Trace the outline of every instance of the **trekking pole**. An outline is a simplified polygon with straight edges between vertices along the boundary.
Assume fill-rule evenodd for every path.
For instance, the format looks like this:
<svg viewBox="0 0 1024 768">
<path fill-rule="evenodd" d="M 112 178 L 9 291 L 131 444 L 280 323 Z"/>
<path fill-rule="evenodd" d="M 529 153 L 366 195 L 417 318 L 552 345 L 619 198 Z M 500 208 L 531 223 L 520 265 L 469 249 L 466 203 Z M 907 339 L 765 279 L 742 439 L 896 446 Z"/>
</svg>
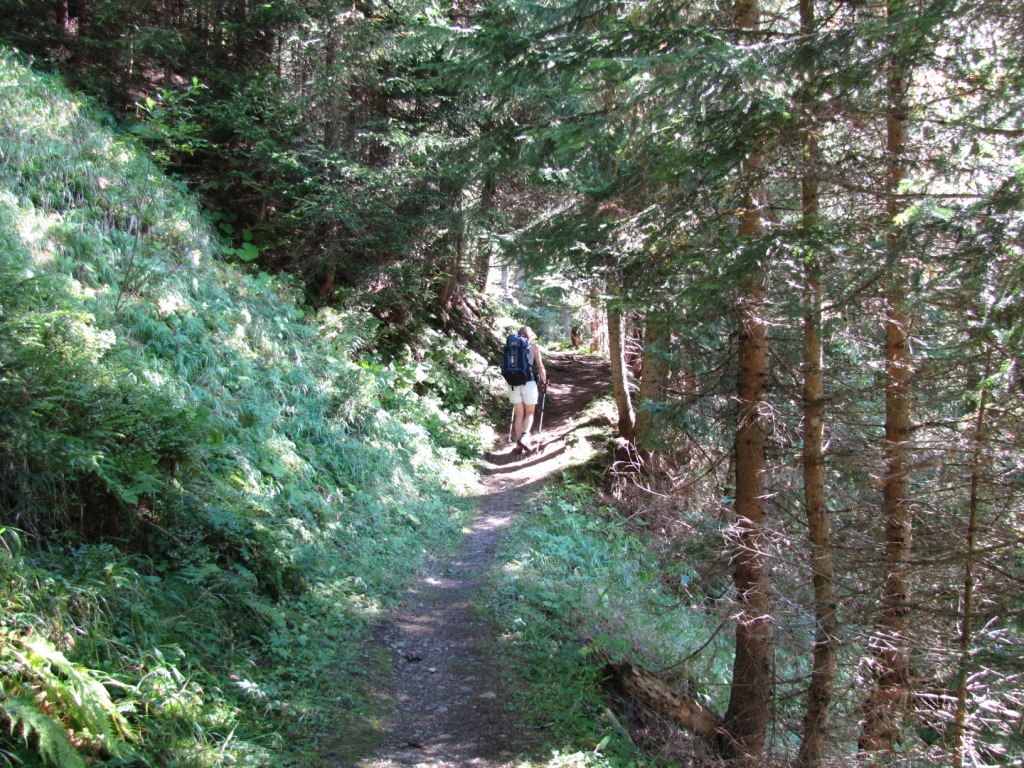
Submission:
<svg viewBox="0 0 1024 768">
<path fill-rule="evenodd" d="M 540 407 L 540 416 L 538 428 L 538 434 L 542 433 L 544 412 L 546 403 L 547 391 L 547 385 L 545 384 L 542 390 L 541 402 Z"/>
<path fill-rule="evenodd" d="M 513 438 L 512 436 L 515 417 L 515 409 L 513 405 L 509 429 L 508 440 L 509 443 L 513 442 Z"/>
</svg>

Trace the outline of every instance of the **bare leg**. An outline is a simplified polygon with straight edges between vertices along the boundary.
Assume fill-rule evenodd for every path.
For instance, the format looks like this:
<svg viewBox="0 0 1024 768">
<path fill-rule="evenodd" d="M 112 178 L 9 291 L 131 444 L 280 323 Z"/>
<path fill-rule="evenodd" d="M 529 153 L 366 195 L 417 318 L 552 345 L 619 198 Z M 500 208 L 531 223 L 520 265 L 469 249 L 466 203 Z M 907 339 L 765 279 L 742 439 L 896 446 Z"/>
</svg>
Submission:
<svg viewBox="0 0 1024 768">
<path fill-rule="evenodd" d="M 513 425 L 513 435 L 516 443 L 518 443 L 524 433 L 524 405 L 521 403 L 515 403 L 513 406 L 514 410 Z"/>
<path fill-rule="evenodd" d="M 532 426 L 536 405 L 524 405 L 524 411 L 522 423 L 522 431 L 518 433 L 519 435 L 519 439 L 528 438 Z"/>
</svg>

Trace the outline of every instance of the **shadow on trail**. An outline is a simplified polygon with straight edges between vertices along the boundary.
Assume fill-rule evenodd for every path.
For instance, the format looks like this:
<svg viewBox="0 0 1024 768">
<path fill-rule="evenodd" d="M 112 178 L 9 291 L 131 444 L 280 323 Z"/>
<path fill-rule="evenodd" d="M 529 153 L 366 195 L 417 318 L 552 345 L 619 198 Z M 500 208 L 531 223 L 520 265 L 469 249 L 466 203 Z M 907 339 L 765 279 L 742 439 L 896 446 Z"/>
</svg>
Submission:
<svg viewBox="0 0 1024 768">
<path fill-rule="evenodd" d="M 487 475 L 518 473 L 522 472 L 526 483 L 537 477 L 536 468 L 548 469 L 547 475 L 559 467 L 550 465 L 564 453 L 567 447 L 566 439 L 579 425 L 579 418 L 595 399 L 611 388 L 610 368 L 606 362 L 587 355 L 572 353 L 549 353 L 546 358 L 549 382 L 542 421 L 539 408 L 535 416 L 532 436 L 533 444 L 540 447 L 536 453 L 521 457 L 515 454 L 514 445 L 508 442 L 503 433 L 494 449 L 486 453 L 482 470 Z"/>
<path fill-rule="evenodd" d="M 545 446 L 529 456 L 524 458 L 519 457 L 512 453 L 507 456 L 488 454 L 488 460 L 494 466 L 485 470 L 489 474 L 502 474 L 513 473 L 525 469 L 542 465 L 558 457 L 566 451 L 567 447 L 564 443 L 557 447 L 549 449 Z"/>
</svg>

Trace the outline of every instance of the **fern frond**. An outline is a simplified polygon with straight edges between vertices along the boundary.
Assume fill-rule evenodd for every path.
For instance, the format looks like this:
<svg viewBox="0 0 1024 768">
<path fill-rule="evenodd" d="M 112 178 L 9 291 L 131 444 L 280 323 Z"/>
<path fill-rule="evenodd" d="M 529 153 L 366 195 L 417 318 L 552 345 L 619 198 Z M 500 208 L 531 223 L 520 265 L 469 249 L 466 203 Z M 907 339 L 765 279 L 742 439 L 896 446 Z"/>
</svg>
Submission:
<svg viewBox="0 0 1024 768">
<path fill-rule="evenodd" d="M 96 737 L 106 750 L 116 755 L 123 751 L 122 741 L 133 738 L 127 721 L 114 705 L 105 686 L 95 677 L 96 673 L 69 661 L 64 655 L 45 639 L 36 638 L 25 645 L 28 652 L 26 656 L 13 651 L 36 676 L 47 693 L 50 700 L 60 702 L 69 725 L 83 729 Z"/>
<path fill-rule="evenodd" d="M 283 614 L 276 608 L 272 605 L 256 597 L 251 597 L 245 601 L 246 606 L 256 614 L 260 616 L 271 625 L 279 629 L 287 626 L 287 622 Z"/>
<path fill-rule="evenodd" d="M 182 580 L 191 585 L 197 585 L 216 575 L 220 574 L 222 570 L 216 563 L 206 563 L 205 564 L 187 565 L 180 569 L 179 574 Z"/>
<path fill-rule="evenodd" d="M 12 696 L 3 701 L 2 710 L 8 721 L 11 735 L 22 739 L 29 747 L 35 750 L 48 766 L 55 768 L 86 768 L 86 762 L 71 743 L 64 727 L 36 708 L 33 702 L 23 697 Z"/>
</svg>

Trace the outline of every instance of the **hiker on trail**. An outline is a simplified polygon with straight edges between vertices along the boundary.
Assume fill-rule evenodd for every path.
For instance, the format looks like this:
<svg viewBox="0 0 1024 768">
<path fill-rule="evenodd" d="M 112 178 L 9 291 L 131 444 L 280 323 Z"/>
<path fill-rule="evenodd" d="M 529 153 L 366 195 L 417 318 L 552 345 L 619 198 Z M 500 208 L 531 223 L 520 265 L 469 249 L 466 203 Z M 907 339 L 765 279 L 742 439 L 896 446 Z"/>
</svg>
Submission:
<svg viewBox="0 0 1024 768">
<path fill-rule="evenodd" d="M 539 400 L 539 391 L 538 382 L 542 387 L 547 387 L 547 376 L 539 346 L 535 342 L 536 335 L 529 326 L 523 326 L 519 331 L 519 335 L 528 338 L 527 357 L 531 379 L 518 386 L 510 386 L 509 395 L 513 408 L 513 431 L 517 448 L 527 454 L 533 450 L 528 443 L 530 431 L 532 427 L 535 410 Z"/>
</svg>

